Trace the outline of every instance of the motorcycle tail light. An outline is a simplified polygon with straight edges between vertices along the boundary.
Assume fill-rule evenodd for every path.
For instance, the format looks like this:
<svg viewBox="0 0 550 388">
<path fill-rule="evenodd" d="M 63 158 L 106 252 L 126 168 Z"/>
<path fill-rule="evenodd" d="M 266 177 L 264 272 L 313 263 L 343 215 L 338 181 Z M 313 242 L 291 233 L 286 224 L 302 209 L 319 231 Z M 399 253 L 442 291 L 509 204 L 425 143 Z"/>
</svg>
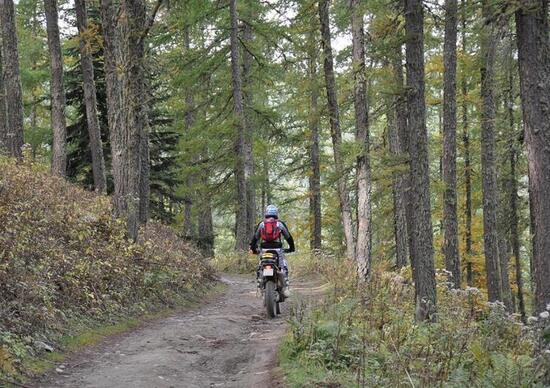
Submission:
<svg viewBox="0 0 550 388">
<path fill-rule="evenodd" d="M 266 265 L 265 268 L 268 269 L 272 269 L 272 266 L 270 265 Z"/>
</svg>

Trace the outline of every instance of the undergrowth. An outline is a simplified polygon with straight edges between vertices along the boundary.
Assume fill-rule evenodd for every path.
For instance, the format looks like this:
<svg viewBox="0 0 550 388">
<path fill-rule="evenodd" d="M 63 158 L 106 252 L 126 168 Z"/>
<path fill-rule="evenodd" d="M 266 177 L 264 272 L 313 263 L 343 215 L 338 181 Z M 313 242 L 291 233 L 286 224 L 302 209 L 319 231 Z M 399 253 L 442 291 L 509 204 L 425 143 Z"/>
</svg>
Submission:
<svg viewBox="0 0 550 388">
<path fill-rule="evenodd" d="M 153 222 L 140 232 L 140 242 L 131 243 L 126 239 L 123 222 L 112 218 L 110 198 L 85 191 L 43 171 L 44 167 L 27 162 L 17 165 L 8 159 L 0 159 L 0 377 L 16 378 L 43 353 L 63 348 L 62 339 L 94 326 L 119 322 L 125 319 L 180 305 L 209 288 L 214 273 L 196 250 L 185 243 L 168 227 Z"/>
<path fill-rule="evenodd" d="M 259 260 L 258 255 L 246 253 L 239 253 L 232 251 L 228 252 L 220 252 L 212 259 L 212 264 L 215 269 L 220 272 L 248 274 L 255 274 Z M 310 252 L 302 253 L 299 252 L 295 253 L 285 253 L 290 270 L 291 278 L 301 277 L 305 275 L 311 276 L 311 274 L 318 275 L 318 264 L 317 259 L 312 259 Z"/>
<path fill-rule="evenodd" d="M 516 316 L 507 313 L 502 304 L 488 304 L 482 292 L 476 289 L 451 290 L 443 279 L 438 279 L 438 320 L 434 324 L 414 322 L 414 291 L 409 268 L 398 273 L 390 271 L 388 265 L 380 264 L 373 271 L 370 281 L 362 287 L 357 287 L 353 266 L 336 260 L 332 265 L 326 265 L 326 276 L 332 286 L 331 290 L 319 304 L 294 304 L 290 320 L 291 329 L 280 350 L 281 365 L 286 374 L 288 385 L 292 387 L 317 386 L 336 387 L 343 386 L 382 386 L 517 387 L 544 386 L 545 359 L 550 351 L 542 350 L 548 343 L 542 344 L 548 313 L 542 313 L 535 325 L 523 325 Z"/>
</svg>

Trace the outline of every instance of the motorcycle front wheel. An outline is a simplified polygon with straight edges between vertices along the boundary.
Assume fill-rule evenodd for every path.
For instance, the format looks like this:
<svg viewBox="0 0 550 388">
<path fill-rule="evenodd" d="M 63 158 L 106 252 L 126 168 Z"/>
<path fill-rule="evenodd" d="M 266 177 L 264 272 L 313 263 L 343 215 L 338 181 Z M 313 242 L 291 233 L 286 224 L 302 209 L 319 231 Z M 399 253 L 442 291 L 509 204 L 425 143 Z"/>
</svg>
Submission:
<svg viewBox="0 0 550 388">
<path fill-rule="evenodd" d="M 277 296 L 276 285 L 274 281 L 270 280 L 266 282 L 265 293 L 265 303 L 267 314 L 269 318 L 274 318 L 277 313 L 277 301 L 276 303 Z"/>
</svg>

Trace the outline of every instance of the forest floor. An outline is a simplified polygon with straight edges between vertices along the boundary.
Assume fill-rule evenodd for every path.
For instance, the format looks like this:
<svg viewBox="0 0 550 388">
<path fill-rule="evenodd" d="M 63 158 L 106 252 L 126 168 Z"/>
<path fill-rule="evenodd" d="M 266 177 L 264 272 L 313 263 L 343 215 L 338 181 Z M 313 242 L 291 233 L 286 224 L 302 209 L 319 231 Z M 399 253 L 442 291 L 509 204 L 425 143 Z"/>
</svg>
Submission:
<svg viewBox="0 0 550 388">
<path fill-rule="evenodd" d="M 256 290 L 253 276 L 223 274 L 220 280 L 227 285 L 225 291 L 194 310 L 183 312 L 146 324 L 124 335 L 106 338 L 103 342 L 70 357 L 54 371 L 34 383 L 33 387 L 215 387 L 279 387 L 283 385 L 280 372 L 277 367 L 278 348 L 287 328 L 286 319 L 289 315 L 290 303 L 283 303 L 281 316 L 272 320 L 268 319 Z M 293 280 L 291 304 L 321 293 L 318 284 Z"/>
</svg>

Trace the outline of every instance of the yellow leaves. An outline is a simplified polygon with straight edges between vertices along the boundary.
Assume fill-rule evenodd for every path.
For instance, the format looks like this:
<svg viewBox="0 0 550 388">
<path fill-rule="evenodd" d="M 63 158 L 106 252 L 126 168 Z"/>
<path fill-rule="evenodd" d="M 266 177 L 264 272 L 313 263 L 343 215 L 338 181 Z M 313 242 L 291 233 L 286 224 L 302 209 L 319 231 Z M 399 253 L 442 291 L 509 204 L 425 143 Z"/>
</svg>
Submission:
<svg viewBox="0 0 550 388">
<path fill-rule="evenodd" d="M 0 347 L 0 372 L 4 373 L 8 375 L 13 375 L 16 373 L 16 369 L 14 365 L 14 362 L 10 354 L 4 347 Z"/>
</svg>

